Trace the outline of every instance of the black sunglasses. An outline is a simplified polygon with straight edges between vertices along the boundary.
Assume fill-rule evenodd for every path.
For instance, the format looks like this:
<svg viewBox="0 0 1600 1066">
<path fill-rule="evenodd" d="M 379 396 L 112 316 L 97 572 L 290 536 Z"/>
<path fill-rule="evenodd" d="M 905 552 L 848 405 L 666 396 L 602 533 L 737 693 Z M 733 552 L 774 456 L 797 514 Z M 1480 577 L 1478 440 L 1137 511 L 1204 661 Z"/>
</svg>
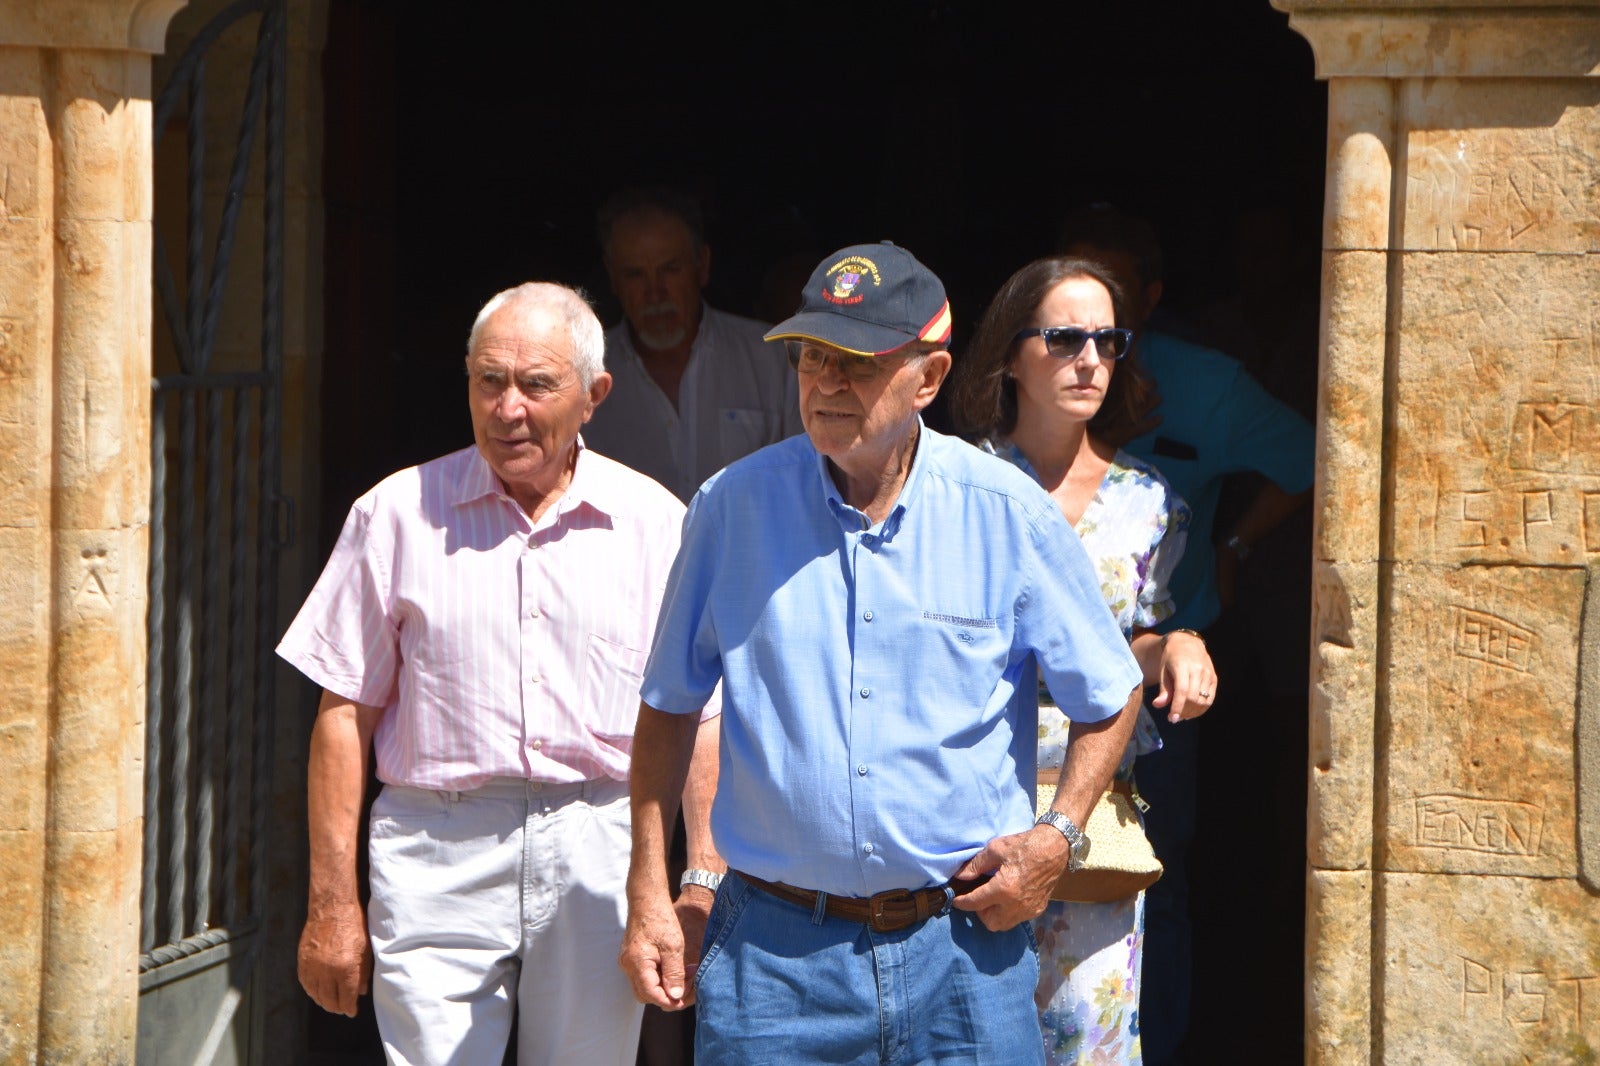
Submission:
<svg viewBox="0 0 1600 1066">
<path fill-rule="evenodd" d="M 1124 356 L 1130 348 L 1134 334 L 1132 330 L 1124 328 L 1104 328 L 1092 331 L 1070 326 L 1024 329 L 1013 338 L 1017 341 L 1037 335 L 1044 339 L 1048 353 L 1056 358 L 1075 359 L 1080 356 L 1087 342 L 1093 341 L 1098 355 L 1103 359 L 1117 360 Z"/>
</svg>

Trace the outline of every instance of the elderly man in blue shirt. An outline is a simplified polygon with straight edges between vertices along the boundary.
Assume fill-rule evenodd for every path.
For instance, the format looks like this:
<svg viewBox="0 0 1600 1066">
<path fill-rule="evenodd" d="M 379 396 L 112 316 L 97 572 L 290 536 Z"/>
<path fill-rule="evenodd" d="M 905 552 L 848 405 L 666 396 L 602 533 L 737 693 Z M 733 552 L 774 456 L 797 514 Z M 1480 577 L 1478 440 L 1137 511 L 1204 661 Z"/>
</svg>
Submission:
<svg viewBox="0 0 1600 1066">
<path fill-rule="evenodd" d="M 1052 885 L 1086 848 L 1081 828 L 1120 759 L 1139 705 L 1141 674 L 1101 597 L 1096 573 L 1054 502 L 1015 467 L 925 427 L 920 417 L 949 371 L 950 311 L 941 282 L 907 251 L 887 243 L 848 247 L 823 260 L 806 285 L 799 312 L 767 335 L 784 341 L 798 376 L 804 434 L 761 450 L 712 476 L 691 502 L 644 679 L 632 778 L 634 848 L 628 888 L 630 913 L 620 961 L 641 1001 L 674 1010 L 698 998 L 696 1061 L 703 1066 L 765 1062 L 1043 1062 L 1033 998 L 1039 964 L 1026 922 L 1044 909 Z M 720 679 L 723 699 L 720 781 L 712 815 L 712 834 L 729 873 L 688 870 L 675 914 L 664 874 L 665 845 L 693 748 L 695 715 Z M 1034 820 L 1037 679 L 1040 675 L 1075 725 L 1053 810 Z M 685 944 L 681 919 L 709 908 L 704 946 Z"/>
</svg>

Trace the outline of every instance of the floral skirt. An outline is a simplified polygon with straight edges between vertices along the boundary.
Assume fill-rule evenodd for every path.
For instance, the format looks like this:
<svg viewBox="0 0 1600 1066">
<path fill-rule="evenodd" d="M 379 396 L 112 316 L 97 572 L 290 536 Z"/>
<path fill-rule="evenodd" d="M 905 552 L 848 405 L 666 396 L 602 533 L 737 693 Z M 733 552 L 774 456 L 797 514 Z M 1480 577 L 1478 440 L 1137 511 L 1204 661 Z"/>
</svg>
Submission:
<svg viewBox="0 0 1600 1066">
<path fill-rule="evenodd" d="M 1048 1066 L 1135 1066 L 1142 1063 L 1138 1015 L 1144 928 L 1144 892 L 1110 903 L 1052 902 L 1033 924 L 1039 949 L 1040 977 L 1036 998 Z"/>
</svg>

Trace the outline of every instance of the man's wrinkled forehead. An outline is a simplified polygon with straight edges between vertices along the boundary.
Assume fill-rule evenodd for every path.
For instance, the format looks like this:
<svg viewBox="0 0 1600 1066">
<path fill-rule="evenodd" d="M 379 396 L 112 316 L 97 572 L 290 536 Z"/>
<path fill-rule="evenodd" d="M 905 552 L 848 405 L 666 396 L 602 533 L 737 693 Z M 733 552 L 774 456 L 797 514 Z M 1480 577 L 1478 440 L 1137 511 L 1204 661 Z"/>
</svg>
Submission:
<svg viewBox="0 0 1600 1066">
<path fill-rule="evenodd" d="M 515 365 L 536 362 L 542 364 L 557 362 L 570 366 L 572 362 L 572 342 L 565 322 L 547 309 L 506 307 L 495 313 L 484 325 L 468 358 L 471 363 L 497 363 Z"/>
</svg>

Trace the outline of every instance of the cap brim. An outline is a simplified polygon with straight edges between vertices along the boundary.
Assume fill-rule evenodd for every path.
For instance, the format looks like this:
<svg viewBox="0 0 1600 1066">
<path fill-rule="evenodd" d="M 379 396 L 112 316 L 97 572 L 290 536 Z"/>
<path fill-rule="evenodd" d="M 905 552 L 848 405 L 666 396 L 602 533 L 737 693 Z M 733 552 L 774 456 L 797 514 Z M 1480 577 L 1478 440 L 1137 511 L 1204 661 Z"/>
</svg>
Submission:
<svg viewBox="0 0 1600 1066">
<path fill-rule="evenodd" d="M 874 356 L 888 354 L 916 340 L 914 335 L 889 328 L 866 323 L 827 311 L 806 311 L 795 315 L 774 327 L 765 334 L 765 340 L 801 339 L 817 341 L 855 355 Z"/>
</svg>

